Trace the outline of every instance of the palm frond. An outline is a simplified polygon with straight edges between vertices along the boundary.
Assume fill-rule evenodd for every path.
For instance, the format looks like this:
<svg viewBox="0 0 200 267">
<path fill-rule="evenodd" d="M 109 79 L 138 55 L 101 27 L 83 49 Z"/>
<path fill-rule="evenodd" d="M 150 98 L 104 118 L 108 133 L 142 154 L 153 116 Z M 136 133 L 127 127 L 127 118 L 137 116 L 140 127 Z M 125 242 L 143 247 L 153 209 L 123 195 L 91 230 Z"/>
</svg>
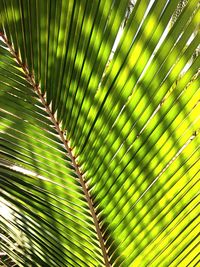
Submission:
<svg viewBox="0 0 200 267">
<path fill-rule="evenodd" d="M 199 72 L 200 58 L 198 54 L 193 57 L 199 46 L 199 0 L 177 1 L 138 0 L 130 10 L 130 1 L 111 0 L 79 1 L 50 0 L 44 1 L 0 0 L 0 137 L 1 154 L 0 167 L 1 251 L 5 256 L 2 262 L 8 266 L 13 262 L 19 266 L 172 266 L 194 266 L 198 264 L 199 144 Z"/>
</svg>

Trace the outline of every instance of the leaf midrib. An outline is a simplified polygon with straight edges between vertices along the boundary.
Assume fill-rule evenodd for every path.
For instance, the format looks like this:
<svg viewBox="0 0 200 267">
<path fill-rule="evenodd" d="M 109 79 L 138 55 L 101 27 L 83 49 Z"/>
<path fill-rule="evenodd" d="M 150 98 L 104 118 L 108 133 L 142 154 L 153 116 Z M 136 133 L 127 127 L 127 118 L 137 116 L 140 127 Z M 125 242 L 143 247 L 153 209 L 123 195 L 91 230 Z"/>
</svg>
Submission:
<svg viewBox="0 0 200 267">
<path fill-rule="evenodd" d="M 14 57 L 18 64 L 22 69 L 25 75 L 26 79 L 31 85 L 34 92 L 36 93 L 45 109 L 46 112 L 54 125 L 57 132 L 64 146 L 68 156 L 70 157 L 73 166 L 78 178 L 77 180 L 78 180 L 81 186 L 87 202 L 90 210 L 91 215 L 93 219 L 94 224 L 96 231 L 97 237 L 98 237 L 104 261 L 106 267 L 110 267 L 111 265 L 109 261 L 109 258 L 103 237 L 103 236 L 97 215 L 95 211 L 94 204 L 92 198 L 86 185 L 86 182 L 80 169 L 80 167 L 76 161 L 76 157 L 73 154 L 72 149 L 69 144 L 69 140 L 66 140 L 60 126 L 45 99 L 44 95 L 42 95 L 41 91 L 40 86 L 36 83 L 34 78 L 29 71 L 28 67 L 22 62 L 18 55 L 9 41 L 3 33 L 0 33 L 0 38 L 1 36 L 3 40 L 12 56 Z"/>
</svg>

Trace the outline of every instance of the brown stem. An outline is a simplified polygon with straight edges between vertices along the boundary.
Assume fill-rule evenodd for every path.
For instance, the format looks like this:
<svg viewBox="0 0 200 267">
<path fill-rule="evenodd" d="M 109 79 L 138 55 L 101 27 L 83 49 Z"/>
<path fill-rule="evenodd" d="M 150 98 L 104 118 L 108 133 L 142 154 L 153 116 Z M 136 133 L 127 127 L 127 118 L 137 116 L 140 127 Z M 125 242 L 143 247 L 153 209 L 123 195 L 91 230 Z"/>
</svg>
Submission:
<svg viewBox="0 0 200 267">
<path fill-rule="evenodd" d="M 81 186 L 88 204 L 94 223 L 102 252 L 105 264 L 106 267 L 110 267 L 111 265 L 109 262 L 109 258 L 105 245 L 98 218 L 94 208 L 94 204 L 93 203 L 92 198 L 86 186 L 85 181 L 75 157 L 72 152 L 72 149 L 69 144 L 69 141 L 65 139 L 63 132 L 60 127 L 55 117 L 41 92 L 39 85 L 37 85 L 34 78 L 30 73 L 26 65 L 23 64 L 23 63 L 16 52 L 3 33 L 0 33 L 0 35 L 7 46 L 10 52 L 14 57 L 19 65 L 23 70 L 26 76 L 27 81 L 30 83 L 34 91 L 35 91 L 44 107 L 45 107 L 46 111 L 55 127 L 58 134 L 63 143 L 67 153 L 69 155 L 70 159 L 78 177 L 78 180 Z"/>
</svg>

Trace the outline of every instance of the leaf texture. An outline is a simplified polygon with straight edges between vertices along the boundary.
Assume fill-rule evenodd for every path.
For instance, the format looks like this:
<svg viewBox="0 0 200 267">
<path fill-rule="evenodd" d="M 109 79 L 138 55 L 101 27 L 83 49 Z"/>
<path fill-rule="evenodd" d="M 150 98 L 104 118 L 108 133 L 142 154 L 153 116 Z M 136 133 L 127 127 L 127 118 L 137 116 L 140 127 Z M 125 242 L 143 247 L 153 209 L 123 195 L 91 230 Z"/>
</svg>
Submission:
<svg viewBox="0 0 200 267">
<path fill-rule="evenodd" d="M 6 254 L 2 258 L 2 262 L 9 265 L 8 257 L 18 266 L 126 266 L 198 266 L 199 182 L 199 103 L 200 95 L 199 71 L 200 59 L 199 55 L 193 56 L 199 45 L 199 0 L 179 1 L 137 0 L 125 24 L 124 21 L 130 5 L 129 0 L 83 1 L 49 0 L 45 1 L 0 0 L 0 25 L 1 29 L 0 52 L 0 144 L 1 150 L 0 167 L 1 251 Z"/>
</svg>

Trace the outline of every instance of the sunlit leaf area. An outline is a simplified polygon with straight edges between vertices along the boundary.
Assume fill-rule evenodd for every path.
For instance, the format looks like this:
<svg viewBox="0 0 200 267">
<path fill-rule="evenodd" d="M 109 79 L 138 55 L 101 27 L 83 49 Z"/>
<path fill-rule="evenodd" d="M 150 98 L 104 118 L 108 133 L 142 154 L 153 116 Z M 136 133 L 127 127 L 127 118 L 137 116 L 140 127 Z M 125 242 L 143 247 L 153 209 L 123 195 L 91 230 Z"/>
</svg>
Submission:
<svg viewBox="0 0 200 267">
<path fill-rule="evenodd" d="M 200 4 L 198 0 L 37 0 L 0 0 L 0 267 L 199 267 L 200 258 L 199 219 L 200 138 L 200 67 Z"/>
</svg>

